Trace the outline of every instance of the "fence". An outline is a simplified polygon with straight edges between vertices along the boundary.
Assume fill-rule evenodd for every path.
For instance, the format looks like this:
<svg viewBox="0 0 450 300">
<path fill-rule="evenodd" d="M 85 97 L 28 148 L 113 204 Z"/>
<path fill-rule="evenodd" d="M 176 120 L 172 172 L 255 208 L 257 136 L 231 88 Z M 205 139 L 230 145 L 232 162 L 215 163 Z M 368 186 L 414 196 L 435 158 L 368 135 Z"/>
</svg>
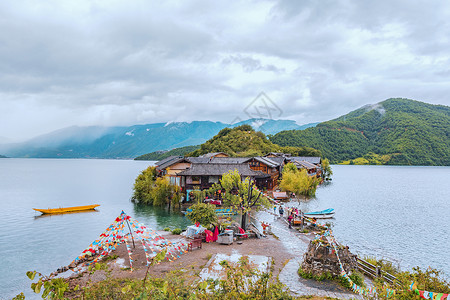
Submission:
<svg viewBox="0 0 450 300">
<path fill-rule="evenodd" d="M 385 280 L 387 282 L 391 284 L 397 285 L 401 285 L 401 282 L 394 276 L 384 271 L 379 267 L 372 264 L 362 259 L 358 258 L 357 259 L 358 269 L 364 274 L 374 279 L 377 278 L 381 278 Z"/>
</svg>

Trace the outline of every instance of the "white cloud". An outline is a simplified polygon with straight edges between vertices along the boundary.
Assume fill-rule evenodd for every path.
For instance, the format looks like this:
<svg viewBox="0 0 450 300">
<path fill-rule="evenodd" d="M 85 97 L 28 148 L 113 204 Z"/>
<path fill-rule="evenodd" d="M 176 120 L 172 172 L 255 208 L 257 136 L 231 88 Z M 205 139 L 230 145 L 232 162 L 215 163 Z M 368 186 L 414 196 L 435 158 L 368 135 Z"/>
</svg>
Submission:
<svg viewBox="0 0 450 300">
<path fill-rule="evenodd" d="M 43 1 L 20 0 L 12 2 L 0 2 L 0 117 L 0 136 L 26 138 L 70 125 L 125 125 L 175 121 L 207 120 L 232 122 L 262 90 L 283 109 L 283 117 L 294 119 L 301 123 L 328 120 L 369 103 L 374 103 L 390 97 L 407 97 L 432 103 L 449 104 L 450 80 L 450 4 L 440 1 L 387 1 L 367 2 L 354 0 L 342 1 L 250 1 L 228 2 L 193 1 L 187 2 L 125 1 Z"/>
</svg>

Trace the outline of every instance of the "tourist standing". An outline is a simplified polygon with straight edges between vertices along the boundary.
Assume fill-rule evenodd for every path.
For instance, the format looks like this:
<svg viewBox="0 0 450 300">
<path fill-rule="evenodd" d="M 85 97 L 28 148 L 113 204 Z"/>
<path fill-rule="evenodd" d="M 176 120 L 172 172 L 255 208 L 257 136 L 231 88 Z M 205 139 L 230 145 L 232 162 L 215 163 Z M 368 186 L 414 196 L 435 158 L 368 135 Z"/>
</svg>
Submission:
<svg viewBox="0 0 450 300">
<path fill-rule="evenodd" d="M 293 213 L 291 213 L 288 218 L 289 228 L 292 228 L 292 224 L 293 218 L 294 218 Z"/>
</svg>

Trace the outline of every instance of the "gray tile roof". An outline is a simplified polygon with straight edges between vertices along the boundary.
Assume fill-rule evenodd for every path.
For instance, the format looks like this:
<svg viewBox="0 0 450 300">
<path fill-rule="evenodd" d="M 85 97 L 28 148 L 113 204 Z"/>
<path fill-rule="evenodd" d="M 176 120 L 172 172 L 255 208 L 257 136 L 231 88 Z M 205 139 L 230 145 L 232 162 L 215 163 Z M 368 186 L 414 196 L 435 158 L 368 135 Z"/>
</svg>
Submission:
<svg viewBox="0 0 450 300">
<path fill-rule="evenodd" d="M 157 169 L 159 170 L 163 170 L 170 166 L 179 162 L 187 160 L 183 157 L 181 156 L 179 157 L 175 157 L 174 159 L 164 162 L 163 164 L 157 165 Z"/>
<path fill-rule="evenodd" d="M 209 163 L 207 164 L 192 164 L 191 168 L 185 170 L 177 174 L 179 175 L 199 176 L 205 175 L 216 176 L 220 176 L 230 171 L 237 170 L 241 176 L 250 177 L 269 177 L 271 176 L 260 171 L 255 171 L 250 169 L 249 165 L 245 164 L 219 164 Z"/>
<path fill-rule="evenodd" d="M 263 157 L 251 157 L 253 158 L 248 158 L 247 157 L 246 162 L 251 160 L 254 159 L 272 168 L 277 167 L 280 165 L 275 161 L 271 160 L 271 158 Z"/>
<path fill-rule="evenodd" d="M 287 157 L 287 160 L 292 161 L 305 161 L 314 164 L 320 164 L 321 160 L 321 158 L 319 157 Z"/>
<path fill-rule="evenodd" d="M 193 163 L 200 164 L 214 163 L 215 164 L 237 164 L 244 163 L 249 158 L 231 157 L 209 157 L 211 158 L 205 157 L 188 157 L 187 159 L 191 162 Z"/>
<path fill-rule="evenodd" d="M 156 166 L 159 166 L 166 163 L 166 162 L 170 161 L 174 159 L 180 158 L 182 156 L 172 156 L 174 155 L 170 156 L 155 163 Z"/>
<path fill-rule="evenodd" d="M 294 163 L 297 165 L 303 167 L 301 168 L 310 169 L 314 169 L 318 167 L 317 165 L 310 163 L 306 161 L 295 161 Z"/>
</svg>

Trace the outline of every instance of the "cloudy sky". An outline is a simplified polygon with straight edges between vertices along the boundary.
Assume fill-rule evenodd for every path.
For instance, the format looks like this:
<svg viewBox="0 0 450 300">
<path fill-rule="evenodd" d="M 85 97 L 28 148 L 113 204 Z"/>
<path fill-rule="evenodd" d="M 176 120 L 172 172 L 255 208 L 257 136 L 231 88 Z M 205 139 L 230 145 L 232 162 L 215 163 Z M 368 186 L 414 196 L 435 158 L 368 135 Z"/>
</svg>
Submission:
<svg viewBox="0 0 450 300">
<path fill-rule="evenodd" d="M 292 119 L 301 124 L 328 120 L 370 103 L 375 103 L 393 97 L 401 97 L 439 104 L 450 105 L 450 1 L 365 1 L 355 0 L 333 1 L 121 1 L 29 1 L 0 1 L 0 137 L 21 140 L 72 125 L 128 125 L 174 121 L 211 120 L 230 123 L 237 118 L 246 119 L 244 110 L 263 91 L 280 110 L 277 118 Z"/>
</svg>

